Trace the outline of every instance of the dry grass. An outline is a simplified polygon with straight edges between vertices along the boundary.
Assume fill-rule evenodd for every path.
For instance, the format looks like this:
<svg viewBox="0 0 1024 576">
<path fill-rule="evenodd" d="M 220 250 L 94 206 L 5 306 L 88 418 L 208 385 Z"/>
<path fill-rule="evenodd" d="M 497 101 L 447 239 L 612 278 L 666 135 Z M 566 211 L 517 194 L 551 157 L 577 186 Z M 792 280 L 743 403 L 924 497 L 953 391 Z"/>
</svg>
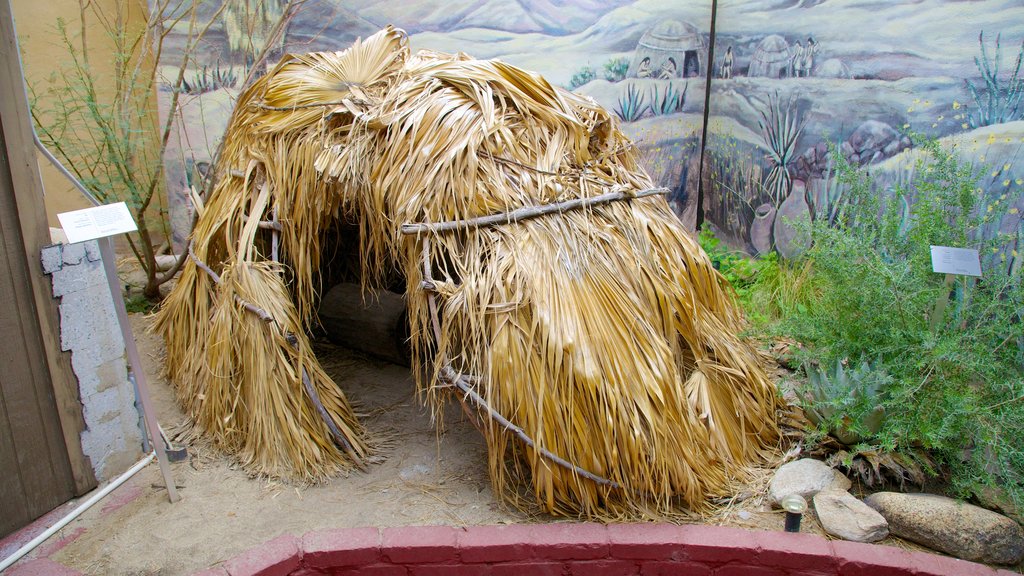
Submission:
<svg viewBox="0 0 1024 576">
<path fill-rule="evenodd" d="M 636 192 L 653 187 L 615 119 L 592 101 L 552 86 L 541 77 L 503 63 L 428 52 L 411 55 L 403 32 L 388 28 L 343 52 L 290 56 L 241 95 L 226 136 L 216 183 L 193 235 L 194 253 L 223 278 L 219 284 L 191 261 L 160 312 L 158 328 L 167 339 L 168 367 L 184 407 L 197 426 L 256 473 L 319 480 L 353 464 L 351 456 L 337 446 L 302 389 L 301 370 L 309 372 L 319 396 L 360 459 L 370 451 L 349 406 L 312 356 L 306 333 L 316 311 L 318 258 L 330 224 L 343 214 L 359 222 L 364 284 L 375 286 L 392 266 L 405 271 L 418 387 L 436 409 L 454 388 L 438 385 L 437 373 L 446 366 L 479 377 L 477 393 L 543 448 L 622 487 L 601 486 L 547 460 L 489 419 L 484 422 L 494 489 L 514 501 L 523 495 L 551 513 L 597 518 L 662 517 L 730 494 L 777 446 L 776 395 L 754 350 L 737 336 L 741 320 L 711 263 L 660 196 L 634 199 L 499 226 L 407 236 L 399 230 L 404 223 L 451 221 L 617 191 Z M 425 239 L 436 288 L 441 339 L 433 337 L 421 257 Z M 269 262 L 269 231 L 256 226 L 274 212 L 281 223 L 282 264 Z M 241 305 L 239 298 L 268 312 L 274 322 L 265 322 Z"/>
</svg>

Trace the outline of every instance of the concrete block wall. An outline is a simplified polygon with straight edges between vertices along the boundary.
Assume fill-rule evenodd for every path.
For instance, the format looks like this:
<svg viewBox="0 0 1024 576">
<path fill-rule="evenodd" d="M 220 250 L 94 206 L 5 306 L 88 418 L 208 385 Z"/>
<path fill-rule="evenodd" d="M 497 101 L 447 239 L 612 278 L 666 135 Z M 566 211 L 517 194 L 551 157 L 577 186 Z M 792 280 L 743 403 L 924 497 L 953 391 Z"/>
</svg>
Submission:
<svg viewBox="0 0 1024 576">
<path fill-rule="evenodd" d="M 133 385 L 129 379 L 124 341 L 120 331 L 105 275 L 97 241 L 73 244 L 60 244 L 44 248 L 42 254 L 43 271 L 51 277 L 54 297 L 59 299 L 62 350 L 71 351 L 71 363 L 78 382 L 86 429 L 81 433 L 82 450 L 90 460 L 97 479 L 101 482 L 114 478 L 135 463 L 142 455 L 141 421 Z"/>
</svg>

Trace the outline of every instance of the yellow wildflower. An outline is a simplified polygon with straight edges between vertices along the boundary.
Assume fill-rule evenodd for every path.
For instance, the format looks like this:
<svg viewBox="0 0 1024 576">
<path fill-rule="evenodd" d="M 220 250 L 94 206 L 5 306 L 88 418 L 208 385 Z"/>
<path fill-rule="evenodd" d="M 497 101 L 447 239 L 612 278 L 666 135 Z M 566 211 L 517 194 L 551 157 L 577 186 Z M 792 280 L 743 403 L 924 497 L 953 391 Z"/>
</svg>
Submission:
<svg viewBox="0 0 1024 576">
<path fill-rule="evenodd" d="M 991 144 L 995 143 L 997 137 L 993 134 L 989 134 L 988 138 L 986 142 L 987 144 Z"/>
<path fill-rule="evenodd" d="M 952 109 L 957 110 L 961 108 L 961 104 L 958 101 L 954 100 L 952 105 Z"/>
</svg>

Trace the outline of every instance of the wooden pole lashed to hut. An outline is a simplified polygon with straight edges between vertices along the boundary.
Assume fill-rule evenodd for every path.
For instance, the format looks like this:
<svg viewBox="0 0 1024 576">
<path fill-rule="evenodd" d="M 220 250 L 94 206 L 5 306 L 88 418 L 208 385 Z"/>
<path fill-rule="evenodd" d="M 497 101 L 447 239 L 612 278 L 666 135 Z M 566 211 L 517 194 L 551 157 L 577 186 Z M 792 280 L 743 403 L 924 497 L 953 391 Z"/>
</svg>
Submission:
<svg viewBox="0 0 1024 576">
<path fill-rule="evenodd" d="M 315 312 L 320 245 L 339 216 L 359 222 L 363 283 L 378 288 L 386 270 L 397 266 L 405 273 L 416 384 L 435 408 L 452 395 L 478 416 L 487 439 L 492 481 L 498 494 L 513 495 L 525 481 L 540 505 L 552 513 L 599 518 L 663 514 L 725 494 L 778 443 L 775 392 L 751 346 L 738 337 L 742 321 L 721 278 L 638 164 L 636 151 L 607 111 L 585 98 L 552 86 L 541 77 L 504 63 L 429 52 L 410 53 L 403 32 L 390 27 L 342 52 L 288 56 L 240 97 L 225 139 L 218 177 L 192 237 L 194 257 L 159 313 L 158 327 L 167 339 L 169 371 L 194 425 L 256 473 L 320 480 L 363 459 L 370 449 L 343 395 L 320 368 L 305 336 Z M 279 233 L 279 263 L 270 259 L 271 232 Z M 279 222 L 279 231 L 259 224 Z"/>
</svg>

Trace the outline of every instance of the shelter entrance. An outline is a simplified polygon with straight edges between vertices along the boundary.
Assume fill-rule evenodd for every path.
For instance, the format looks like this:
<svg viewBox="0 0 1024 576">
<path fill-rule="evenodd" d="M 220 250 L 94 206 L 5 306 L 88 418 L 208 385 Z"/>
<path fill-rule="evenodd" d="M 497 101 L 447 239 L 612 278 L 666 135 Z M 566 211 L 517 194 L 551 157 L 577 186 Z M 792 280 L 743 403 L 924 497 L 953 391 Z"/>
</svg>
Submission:
<svg viewBox="0 0 1024 576">
<path fill-rule="evenodd" d="M 700 70 L 700 66 L 698 54 L 696 50 L 686 50 L 684 58 L 683 77 L 686 78 L 693 77 L 697 77 L 701 75 Z"/>
</svg>

